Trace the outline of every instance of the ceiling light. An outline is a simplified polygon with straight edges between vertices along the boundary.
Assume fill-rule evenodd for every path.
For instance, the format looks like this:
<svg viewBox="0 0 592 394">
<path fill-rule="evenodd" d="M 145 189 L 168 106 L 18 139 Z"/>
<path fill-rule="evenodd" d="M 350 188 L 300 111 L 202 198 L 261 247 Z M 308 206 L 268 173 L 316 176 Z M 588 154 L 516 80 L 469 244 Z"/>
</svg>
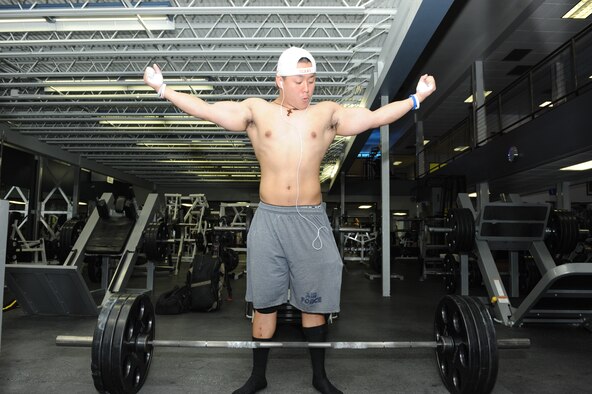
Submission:
<svg viewBox="0 0 592 394">
<path fill-rule="evenodd" d="M 424 139 L 423 143 L 424 147 L 426 145 L 430 142 L 430 140 Z"/>
<path fill-rule="evenodd" d="M 470 95 L 466 100 L 465 98 L 464 103 L 472 103 L 473 101 L 473 95 Z M 489 96 L 492 92 L 493 91 L 485 91 L 484 93 L 484 97 L 485 97 Z"/>
<path fill-rule="evenodd" d="M 139 119 L 125 119 L 125 117 L 121 117 L 121 119 L 114 117 L 112 118 L 106 117 L 107 119 L 99 121 L 99 124 L 115 125 L 128 124 L 133 124 L 131 125 L 139 124 L 148 125 L 146 124 L 167 125 L 179 124 L 186 125 L 215 125 L 212 122 L 204 120 L 197 120 L 193 117 L 187 116 L 180 116 L 176 117 L 172 116 L 163 117 L 153 116 L 146 116 L 147 119 L 137 120 Z"/>
<path fill-rule="evenodd" d="M 147 85 L 125 85 L 119 84 L 116 80 L 104 85 L 79 85 L 75 86 L 71 85 L 54 85 L 43 88 L 45 92 L 56 92 L 60 93 L 77 92 L 117 92 L 124 91 L 122 92 L 135 91 L 148 91 L 152 92 L 153 88 Z M 180 85 L 170 84 L 178 91 L 210 91 L 215 88 L 211 85 Z"/>
<path fill-rule="evenodd" d="M 539 105 L 540 108 L 549 107 L 553 107 L 552 102 L 550 101 L 545 101 Z"/>
<path fill-rule="evenodd" d="M 395 166 L 401 165 L 403 162 L 401 161 L 394 161 L 393 164 Z"/>
<path fill-rule="evenodd" d="M 475 198 L 477 197 L 477 193 L 475 192 L 471 192 L 473 193 L 469 193 L 468 196 L 469 197 Z"/>
<path fill-rule="evenodd" d="M 372 205 L 361 205 L 357 208 L 360 209 L 368 209 L 372 208 Z"/>
<path fill-rule="evenodd" d="M 407 212 L 393 212 L 393 215 L 396 216 L 407 216 Z"/>
<path fill-rule="evenodd" d="M 469 148 L 469 146 L 458 146 L 453 149 L 453 150 L 457 152 L 462 152 Z"/>
<path fill-rule="evenodd" d="M 86 17 L 82 18 L 78 17 L 58 17 L 54 18 L 50 21 L 43 18 L 14 18 L 0 19 L 0 32 L 30 32 L 63 31 L 116 31 L 175 30 L 175 24 L 174 19 L 170 18 L 166 15 L 159 15 L 143 16 L 139 15 L 132 17 L 128 16 L 122 17 Z"/>
<path fill-rule="evenodd" d="M 258 161 L 250 160 L 208 160 L 186 159 L 168 159 L 164 160 L 157 160 L 156 163 L 180 164 L 239 164 L 251 164 L 255 165 L 258 164 Z"/>
<path fill-rule="evenodd" d="M 139 17 L 132 17 L 129 16 L 125 17 L 58 17 L 53 20 L 56 22 L 60 22 L 64 23 L 71 22 L 97 22 L 120 21 L 137 21 Z M 168 20 L 168 16 L 139 16 L 144 21 L 164 21 Z"/>
<path fill-rule="evenodd" d="M 569 171 L 585 171 L 591 169 L 592 169 L 592 160 L 589 161 L 570 166 L 561 168 L 560 170 Z"/>
<path fill-rule="evenodd" d="M 78 202 L 78 205 L 84 206 L 89 205 L 85 202 Z"/>
<path fill-rule="evenodd" d="M 580 19 L 586 19 L 592 12 L 592 0 L 582 0 L 577 4 L 564 15 L 563 14 L 562 18 Z"/>
</svg>

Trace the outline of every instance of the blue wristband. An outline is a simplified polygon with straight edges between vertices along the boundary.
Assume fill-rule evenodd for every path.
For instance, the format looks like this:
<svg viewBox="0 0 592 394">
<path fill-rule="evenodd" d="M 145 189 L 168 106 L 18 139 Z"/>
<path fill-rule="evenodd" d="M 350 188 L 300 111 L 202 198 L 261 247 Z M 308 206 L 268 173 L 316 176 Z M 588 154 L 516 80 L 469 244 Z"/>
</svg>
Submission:
<svg viewBox="0 0 592 394">
<path fill-rule="evenodd" d="M 412 109 L 415 110 L 419 109 L 420 105 L 418 100 L 414 93 L 408 97 L 412 99 L 413 105 Z"/>
</svg>

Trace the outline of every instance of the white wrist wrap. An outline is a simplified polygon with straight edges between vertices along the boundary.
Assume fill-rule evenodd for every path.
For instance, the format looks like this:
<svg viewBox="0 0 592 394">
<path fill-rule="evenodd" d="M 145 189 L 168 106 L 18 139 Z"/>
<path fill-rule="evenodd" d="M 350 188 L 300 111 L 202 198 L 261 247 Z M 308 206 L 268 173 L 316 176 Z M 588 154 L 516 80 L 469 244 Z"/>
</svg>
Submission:
<svg viewBox="0 0 592 394">
<path fill-rule="evenodd" d="M 166 85 L 164 82 L 160 87 L 158 91 L 158 96 L 162 99 L 164 99 L 165 89 L 166 89 Z"/>
<path fill-rule="evenodd" d="M 427 84 L 423 81 L 419 81 L 419 82 L 416 88 L 416 92 L 421 93 L 422 93 L 426 92 L 430 90 L 431 86 Z"/>
</svg>

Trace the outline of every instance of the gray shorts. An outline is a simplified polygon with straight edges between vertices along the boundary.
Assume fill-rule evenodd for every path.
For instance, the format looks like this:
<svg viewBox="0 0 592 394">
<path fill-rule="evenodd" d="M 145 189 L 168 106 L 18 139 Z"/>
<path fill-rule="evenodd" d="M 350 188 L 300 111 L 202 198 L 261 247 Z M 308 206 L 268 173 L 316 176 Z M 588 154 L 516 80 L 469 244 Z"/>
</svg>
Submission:
<svg viewBox="0 0 592 394">
<path fill-rule="evenodd" d="M 255 309 L 267 308 L 288 302 L 298 309 L 308 313 L 334 313 L 340 310 L 340 294 L 343 264 L 325 210 L 325 203 L 315 206 L 276 206 L 260 202 L 249 229 L 247 240 L 247 281 L 246 300 L 253 303 Z"/>
</svg>

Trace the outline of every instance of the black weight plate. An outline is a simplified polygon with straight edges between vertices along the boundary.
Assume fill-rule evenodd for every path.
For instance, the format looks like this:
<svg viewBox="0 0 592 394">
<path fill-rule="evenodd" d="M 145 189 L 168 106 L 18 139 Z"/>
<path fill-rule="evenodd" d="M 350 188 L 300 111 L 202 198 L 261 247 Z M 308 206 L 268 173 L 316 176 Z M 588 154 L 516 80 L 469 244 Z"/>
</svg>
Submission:
<svg viewBox="0 0 592 394">
<path fill-rule="evenodd" d="M 465 248 L 467 235 L 466 235 L 468 230 L 466 221 L 464 213 L 462 209 L 456 209 L 455 212 L 456 221 L 458 230 L 457 233 L 456 249 L 455 252 L 459 253 L 463 252 Z"/>
<path fill-rule="evenodd" d="M 567 243 L 566 248 L 567 249 L 565 253 L 571 253 L 576 247 L 578 243 L 579 239 L 579 223 L 577 218 L 574 214 L 570 212 L 568 216 L 570 220 L 570 237 Z"/>
<path fill-rule="evenodd" d="M 100 393 L 110 392 L 111 386 L 107 368 L 104 364 L 108 363 L 108 356 L 110 352 L 110 346 L 111 340 L 117 319 L 122 306 L 127 297 L 117 296 L 114 295 L 107 300 L 101 311 L 94 331 L 91 352 L 91 371 L 95 387 Z"/>
<path fill-rule="evenodd" d="M 447 218 L 446 222 L 446 226 L 452 230 L 447 233 L 447 243 L 451 252 L 457 252 L 458 230 L 458 226 L 456 214 L 456 209 L 451 209 Z"/>
<path fill-rule="evenodd" d="M 441 347 L 436 347 L 436 358 L 438 368 L 442 381 L 450 393 L 461 394 L 474 394 L 475 379 L 478 372 L 474 367 L 475 360 L 479 357 L 478 353 L 477 336 L 468 307 L 463 303 L 458 301 L 460 296 L 452 295 L 446 295 L 440 302 L 436 311 L 434 326 L 435 340 L 439 342 L 441 337 L 448 337 L 454 345 L 452 349 Z"/>
<path fill-rule="evenodd" d="M 146 380 L 153 355 L 153 348 L 146 350 L 136 346 L 139 335 L 146 336 L 149 341 L 154 340 L 155 328 L 155 317 L 153 307 L 148 296 L 142 295 L 129 297 L 122 306 L 113 336 L 110 358 L 110 373 L 115 393 L 133 394 L 139 391 Z"/>
<path fill-rule="evenodd" d="M 465 244 L 463 250 L 465 252 L 469 252 L 473 249 L 474 245 L 475 235 L 475 225 L 473 215 L 470 209 L 464 208 L 461 210 L 464 214 L 465 220 Z"/>
<path fill-rule="evenodd" d="M 471 309 L 473 314 L 476 332 L 478 335 L 480 349 L 481 361 L 479 369 L 480 373 L 475 391 L 475 393 L 491 393 L 495 385 L 497 377 L 499 360 L 498 356 L 497 341 L 495 329 L 491 316 L 483 304 L 478 300 L 472 297 L 465 297 L 464 299 Z"/>
</svg>

